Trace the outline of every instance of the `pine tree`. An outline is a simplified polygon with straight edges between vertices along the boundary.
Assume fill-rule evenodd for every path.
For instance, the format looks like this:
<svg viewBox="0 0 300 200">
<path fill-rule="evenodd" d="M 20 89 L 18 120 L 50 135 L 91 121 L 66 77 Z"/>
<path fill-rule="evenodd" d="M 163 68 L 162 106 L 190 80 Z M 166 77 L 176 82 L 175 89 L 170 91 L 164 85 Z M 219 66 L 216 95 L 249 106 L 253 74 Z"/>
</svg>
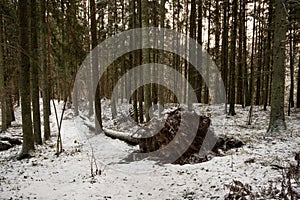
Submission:
<svg viewBox="0 0 300 200">
<path fill-rule="evenodd" d="M 5 90 L 6 92 L 5 83 L 5 71 L 3 51 L 3 22 L 2 9 L 0 9 L 0 48 L 0 94 L 1 110 L 1 114 L 2 122 L 1 131 L 6 131 L 7 128 L 6 123 L 7 125 L 6 114 L 6 99 Z"/>
<path fill-rule="evenodd" d="M 285 116 L 284 111 L 284 104 L 285 82 L 285 44 L 287 28 L 287 22 L 286 17 L 285 6 L 281 0 L 275 0 L 275 10 L 274 21 L 275 25 L 274 30 L 274 47 L 273 49 L 274 53 L 273 78 L 272 84 L 271 107 L 271 112 L 269 125 L 268 132 L 272 133 L 281 131 L 286 130 Z"/>
<path fill-rule="evenodd" d="M 20 82 L 21 104 L 22 125 L 23 137 L 23 141 L 22 150 L 17 159 L 22 159 L 27 157 L 30 155 L 30 151 L 34 149 L 34 142 L 32 126 L 31 110 L 30 93 L 30 87 L 28 87 L 30 84 L 30 61 L 29 56 L 30 48 L 29 39 L 30 35 L 29 28 L 29 21 L 30 17 L 29 12 L 29 4 L 28 0 L 19 0 L 18 4 L 19 6 L 19 16 L 20 38 L 21 55 L 20 68 Z"/>
<path fill-rule="evenodd" d="M 40 113 L 39 94 L 39 72 L 38 47 L 38 39 L 37 41 L 38 32 L 37 34 L 38 28 L 38 17 L 37 19 L 38 13 L 36 0 L 31 0 L 31 84 L 32 96 L 33 118 L 33 122 L 34 132 L 35 142 L 38 144 L 42 144 L 41 131 Z"/>
</svg>

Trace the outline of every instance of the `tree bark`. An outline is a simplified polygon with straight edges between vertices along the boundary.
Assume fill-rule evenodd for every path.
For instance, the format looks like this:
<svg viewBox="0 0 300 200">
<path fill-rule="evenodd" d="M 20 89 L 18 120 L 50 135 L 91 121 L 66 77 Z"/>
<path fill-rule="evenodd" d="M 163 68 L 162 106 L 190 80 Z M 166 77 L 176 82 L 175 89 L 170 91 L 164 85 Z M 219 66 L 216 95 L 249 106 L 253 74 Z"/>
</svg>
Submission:
<svg viewBox="0 0 300 200">
<path fill-rule="evenodd" d="M 232 116 L 236 115 L 235 110 L 235 99 L 236 91 L 235 93 L 236 87 L 236 81 L 235 74 L 236 74 L 235 70 L 236 48 L 237 30 L 237 16 L 238 4 L 237 0 L 233 0 L 233 5 L 232 9 L 233 13 L 233 26 L 231 42 L 231 48 L 230 67 L 230 74 L 231 72 L 230 79 L 230 103 L 229 114 Z"/>
<path fill-rule="evenodd" d="M 286 14 L 284 5 L 282 0 L 275 0 L 275 16 L 274 20 L 275 24 L 274 31 L 274 46 L 273 50 L 274 52 L 273 57 L 274 55 L 273 79 L 272 85 L 271 104 L 271 112 L 269 126 L 268 131 L 269 133 L 280 132 L 286 130 L 285 116 L 284 113 L 284 105 L 285 83 L 285 48 L 287 25 Z"/>
<path fill-rule="evenodd" d="M 43 114 L 44 136 L 44 140 L 46 140 L 50 139 L 50 122 L 49 118 L 50 114 L 50 95 L 49 76 L 49 71 L 47 63 L 47 50 L 46 45 L 47 41 L 46 40 L 47 32 L 46 11 L 46 4 L 45 0 L 40 0 L 42 1 L 37 1 L 39 2 L 40 16 L 40 25 L 39 23 L 40 29 L 40 34 L 39 32 L 40 38 L 40 47 L 41 45 L 40 52 L 40 57 L 42 76 L 42 88 L 43 108 Z"/>
<path fill-rule="evenodd" d="M 5 92 L 6 94 L 5 81 L 5 71 L 3 51 L 3 45 L 2 47 L 3 41 L 3 17 L 1 12 L 0 14 L 0 93 L 1 111 L 1 116 L 2 120 L 1 131 L 6 131 L 7 128 L 6 123 L 7 125 L 6 114 L 6 99 Z"/>
<path fill-rule="evenodd" d="M 18 4 L 19 6 L 19 16 L 20 38 L 21 55 L 20 70 L 20 82 L 21 104 L 22 125 L 23 137 L 23 141 L 22 150 L 17 159 L 21 159 L 29 156 L 30 151 L 34 149 L 34 142 L 32 126 L 31 110 L 30 93 L 30 87 L 28 87 L 30 84 L 30 60 L 28 55 L 30 51 L 29 42 L 29 21 L 30 17 L 29 12 L 29 4 L 28 0 L 19 0 Z"/>
<path fill-rule="evenodd" d="M 98 60 L 98 53 L 97 49 L 93 49 L 97 47 L 97 28 L 96 13 L 96 9 L 95 0 L 90 0 L 91 23 L 91 27 L 92 47 L 93 51 L 92 56 L 92 64 L 93 84 L 93 88 L 96 88 L 95 101 L 95 127 L 96 133 L 102 131 L 102 123 L 101 108 L 101 104 L 100 87 L 98 83 L 99 79 Z"/>
<path fill-rule="evenodd" d="M 298 77 L 297 92 L 297 108 L 300 108 L 300 55 L 299 55 L 298 70 Z"/>
<path fill-rule="evenodd" d="M 145 114 L 146 122 L 150 121 L 150 117 L 151 99 L 151 84 L 146 84 L 144 87 L 144 96 L 145 110 Z M 142 3 L 142 27 L 145 28 L 149 27 L 149 20 L 148 15 L 149 17 L 148 8 L 148 0 L 143 0 Z M 149 49 L 144 49 L 143 47 L 143 64 L 149 64 L 150 62 L 150 54 Z M 146 69 L 143 73 L 144 78 L 145 80 L 149 79 L 151 73 L 150 69 Z M 143 45 L 147 46 L 147 45 L 149 42 L 149 38 L 148 34 L 144 34 L 146 35 L 143 35 Z"/>
<path fill-rule="evenodd" d="M 31 83 L 32 97 L 33 119 L 34 135 L 36 144 L 42 144 L 41 131 L 40 113 L 39 96 L 39 82 L 38 75 L 39 77 L 38 68 L 39 70 L 38 61 L 38 43 L 37 36 L 38 36 L 37 32 L 38 28 L 37 29 L 38 22 L 37 13 L 37 5 L 36 0 L 31 0 Z"/>
</svg>

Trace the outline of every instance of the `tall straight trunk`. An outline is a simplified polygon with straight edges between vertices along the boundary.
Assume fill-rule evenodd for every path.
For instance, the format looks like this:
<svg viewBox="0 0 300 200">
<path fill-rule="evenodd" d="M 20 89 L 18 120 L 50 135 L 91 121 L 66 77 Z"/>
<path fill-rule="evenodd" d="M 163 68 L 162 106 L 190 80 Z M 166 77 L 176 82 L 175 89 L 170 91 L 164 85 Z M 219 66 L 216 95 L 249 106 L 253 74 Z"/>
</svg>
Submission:
<svg viewBox="0 0 300 200">
<path fill-rule="evenodd" d="M 294 103 L 294 58 L 293 53 L 294 55 L 293 48 L 293 34 L 291 29 L 290 31 L 289 43 L 290 49 L 290 79 L 291 83 L 290 84 L 289 101 L 288 111 L 288 115 L 290 116 L 291 108 L 293 108 L 295 106 Z"/>
<path fill-rule="evenodd" d="M 195 0 L 191 0 L 191 4 L 190 21 L 190 33 L 189 37 L 193 39 L 196 39 L 196 2 Z M 193 86 L 194 86 L 193 81 L 194 71 L 193 66 L 190 62 L 188 68 L 188 82 Z M 188 96 L 188 109 L 191 110 L 192 110 L 192 103 L 194 103 L 195 102 L 191 102 L 190 94 L 193 92 L 193 88 L 189 88 L 188 91 L 189 95 Z M 195 55 L 194 49 L 196 49 L 196 46 L 193 44 L 189 44 L 193 46 L 190 46 L 189 54 L 190 60 L 191 58 L 192 60 Z"/>
<path fill-rule="evenodd" d="M 297 88 L 297 108 L 300 108 L 300 55 L 299 55 L 298 70 L 298 78 L 297 81 L 298 79 Z"/>
<path fill-rule="evenodd" d="M 219 68 L 220 62 L 220 29 L 221 27 L 219 5 L 219 0 L 216 0 L 215 3 L 216 3 L 216 7 L 214 12 L 215 14 L 215 59 L 216 65 L 217 65 L 219 70 L 220 70 L 220 66 Z M 219 90 L 215 89 L 215 93 L 216 103 L 220 103 L 221 95 L 225 95 L 223 94 L 221 94 Z M 218 87 L 219 87 L 221 82 L 220 83 L 219 77 L 215 76 L 215 86 Z"/>
<path fill-rule="evenodd" d="M 208 6 L 208 26 L 207 43 L 207 52 L 209 56 L 210 54 L 210 47 L 211 27 L 211 1 L 209 1 Z M 204 103 L 208 104 L 209 102 L 209 94 L 208 83 L 206 83 L 204 91 Z M 209 78 L 210 71 L 209 73 L 210 68 L 208 67 L 206 67 L 206 72 L 205 77 L 206 75 L 206 80 L 210 79 Z M 209 63 L 207 63 L 207 66 L 209 66 Z M 208 62 L 209 62 L 208 58 L 207 61 Z"/>
<path fill-rule="evenodd" d="M 261 103 L 261 92 L 262 68 L 263 68 L 262 63 L 263 44 L 262 40 L 263 42 L 262 34 L 263 28 L 261 20 L 258 20 L 258 33 L 256 38 L 258 39 L 257 48 L 258 49 L 257 61 L 256 79 L 256 88 L 255 103 L 256 105 L 260 105 Z M 258 11 L 259 18 L 261 18 L 261 3 L 259 3 L 258 9 L 257 13 Z"/>
<path fill-rule="evenodd" d="M 37 1 L 39 2 L 40 16 L 40 25 L 39 23 L 40 29 L 40 33 L 39 31 L 40 39 L 40 47 L 41 45 L 40 52 L 40 58 L 42 73 L 42 86 L 43 110 L 44 140 L 46 140 L 50 139 L 50 119 L 49 121 L 50 113 L 50 86 L 49 80 L 50 76 L 48 67 L 47 62 L 47 53 L 46 46 L 47 40 L 46 42 L 47 32 L 46 11 L 46 0 L 40 0 L 42 1 Z"/>
<path fill-rule="evenodd" d="M 116 10 L 116 0 L 110 3 L 112 3 L 113 4 L 109 6 L 108 19 L 108 24 L 109 30 L 108 37 L 109 37 L 113 36 L 116 32 L 115 27 L 117 15 Z M 110 90 L 111 94 L 113 92 L 115 83 L 117 79 L 117 72 L 118 74 L 117 65 L 118 65 L 117 62 L 113 62 L 112 65 L 110 72 Z M 115 98 L 112 94 L 111 99 L 111 107 L 112 119 L 115 119 L 116 115 L 117 117 L 116 104 Z M 115 59 L 115 53 L 113 53 L 114 61 Z M 114 46 L 113 47 L 115 49 L 118 47 Z M 112 48 L 111 47 L 107 47 L 110 48 Z"/>
<path fill-rule="evenodd" d="M 235 99 L 236 91 L 235 93 L 236 87 L 236 80 L 235 76 L 236 72 L 235 66 L 236 52 L 236 47 L 237 29 L 237 14 L 238 4 L 237 0 L 233 0 L 233 5 L 232 9 L 233 13 L 233 26 L 231 42 L 231 48 L 230 67 L 230 74 L 231 72 L 230 79 L 230 104 L 229 113 L 232 117 L 233 116 L 236 114 L 235 111 Z"/>
<path fill-rule="evenodd" d="M 138 98 L 139 104 L 138 108 L 139 118 L 139 122 L 142 123 L 144 122 L 143 106 L 144 92 L 143 86 L 140 86 L 138 90 Z M 141 28 L 142 26 L 142 0 L 137 0 L 137 10 L 138 20 L 137 27 Z M 137 63 L 139 66 L 142 65 L 143 61 L 142 41 L 142 33 L 139 33 L 138 38 L 140 46 L 138 52 L 138 63 Z M 143 72 L 140 72 L 140 77 L 143 77 Z M 142 78 L 140 78 L 140 81 L 142 82 Z M 142 83 L 139 83 L 137 84 L 142 85 Z"/>
<path fill-rule="evenodd" d="M 183 71 L 184 69 L 184 75 L 185 79 L 188 79 L 188 59 L 187 61 L 188 53 L 188 42 L 189 23 L 188 17 L 189 15 L 189 2 L 188 0 L 184 3 L 186 3 L 185 10 L 186 8 L 185 13 L 186 17 L 185 18 L 185 37 L 185 41 L 186 41 L 184 45 L 185 45 L 184 47 L 185 55 Z M 183 101 L 181 102 L 187 103 L 189 99 L 187 87 L 188 86 L 185 80 L 183 79 L 182 78 L 183 92 Z"/>
<path fill-rule="evenodd" d="M 38 54 L 38 39 L 37 41 L 38 32 L 37 34 L 38 28 L 38 13 L 36 0 L 31 0 L 31 83 L 32 97 L 33 119 L 33 124 L 34 136 L 36 144 L 42 144 L 41 131 L 40 109 L 39 100 L 39 77 L 38 79 L 39 74 L 38 72 L 39 68 L 38 61 L 39 61 Z"/>
<path fill-rule="evenodd" d="M 266 111 L 268 105 L 270 93 L 270 77 L 269 73 L 271 72 L 271 62 L 272 52 L 271 48 L 272 42 L 272 37 L 273 11 L 273 0 L 271 0 L 269 4 L 269 12 L 268 21 L 267 38 L 266 43 L 265 62 L 265 71 L 267 72 L 265 77 L 265 81 L 264 88 L 265 86 L 264 99 L 264 111 Z"/>
<path fill-rule="evenodd" d="M 248 77 L 248 73 L 247 56 L 247 26 L 246 9 L 246 3 L 247 2 L 243 1 L 243 11 L 242 18 L 244 23 L 243 30 L 243 62 L 242 60 L 244 71 L 243 76 L 244 82 L 243 80 L 244 92 L 244 96 L 243 94 L 244 102 L 245 106 L 249 106 L 250 104 L 248 100 L 250 99 L 250 95 Z"/>
<path fill-rule="evenodd" d="M 159 87 L 158 85 L 159 91 L 158 90 L 159 100 L 159 106 L 158 110 L 159 114 L 159 118 L 161 115 L 161 111 L 162 113 L 165 102 L 164 91 L 164 86 L 163 88 L 161 84 Z M 162 0 L 161 3 L 160 7 L 161 13 L 160 26 L 163 30 L 165 27 L 165 15 L 166 13 L 165 8 L 166 0 Z M 162 49 L 161 50 L 159 53 L 158 59 L 159 59 L 158 63 L 163 63 L 164 57 L 164 32 L 162 29 L 163 35 L 163 36 L 160 40 Z M 164 73 L 163 69 L 159 69 L 161 70 L 158 70 L 158 77 L 162 77 L 158 80 L 163 80 Z M 175 61 L 176 63 L 176 59 L 174 59 Z M 175 78 L 174 78 L 175 80 L 177 79 Z M 175 41 L 174 44 L 175 46 Z M 175 65 L 174 67 L 176 67 Z"/>
<path fill-rule="evenodd" d="M 228 90 L 228 51 L 228 11 L 229 1 L 227 0 L 225 0 L 223 4 L 223 28 L 222 37 L 222 51 L 221 53 L 222 57 L 221 61 L 222 71 L 222 77 L 226 91 L 227 94 Z M 226 97 L 225 111 L 227 112 L 227 99 Z"/>
<path fill-rule="evenodd" d="M 286 38 L 287 24 L 285 8 L 281 0 L 275 0 L 275 11 L 274 20 L 275 24 L 274 31 L 274 46 L 273 50 L 274 52 L 273 57 L 274 55 L 273 79 L 272 83 L 271 106 L 271 112 L 269 125 L 268 132 L 280 132 L 287 129 L 286 128 L 284 109 L 284 105 L 285 83 L 285 43 Z"/>
<path fill-rule="evenodd" d="M 21 55 L 20 70 L 20 82 L 21 104 L 22 125 L 23 137 L 23 141 L 22 150 L 17 159 L 22 159 L 29 156 L 30 151 L 34 149 L 34 140 L 32 126 L 31 110 L 30 93 L 30 87 L 28 87 L 30 84 L 30 60 L 28 55 L 30 51 L 29 36 L 29 21 L 30 17 L 29 12 L 29 4 L 28 0 L 18 0 L 19 10 L 19 16 L 20 38 Z"/>
<path fill-rule="evenodd" d="M 130 18 L 129 27 L 130 29 L 134 29 L 136 26 L 136 0 L 129 2 L 130 12 L 133 13 Z M 133 94 L 132 98 L 134 114 L 134 120 L 137 124 L 138 122 L 138 104 L 137 106 L 138 96 L 137 92 L 136 90 Z M 138 56 L 136 51 L 132 52 L 131 53 L 129 59 L 132 67 L 136 66 Z M 130 49 L 132 49 L 134 48 L 136 44 L 135 42 L 136 36 L 134 31 L 130 37 Z M 137 80 L 135 75 L 133 78 L 133 85 L 136 86 L 137 84 Z M 130 85 L 126 85 L 125 88 L 131 85 L 129 84 Z M 128 70 L 130 69 L 126 69 L 124 70 Z"/>
<path fill-rule="evenodd" d="M 98 44 L 97 37 L 97 28 L 96 13 L 96 9 L 95 0 L 90 0 L 91 23 L 91 29 L 92 47 L 93 51 L 92 56 L 92 64 L 93 84 L 93 88 L 96 88 L 95 101 L 95 127 L 96 133 L 100 132 L 102 129 L 102 123 L 101 108 L 101 104 L 100 87 L 98 83 L 99 79 L 98 60 L 98 52 L 97 48 L 96 48 Z"/>
<path fill-rule="evenodd" d="M 150 84 L 146 84 L 144 87 L 144 94 L 145 110 L 145 114 L 146 122 L 150 121 L 150 117 L 149 113 L 151 106 L 151 86 Z M 149 19 L 148 17 L 149 15 L 148 10 L 149 12 L 148 4 L 148 0 L 143 0 L 142 3 L 142 27 L 145 28 L 145 27 L 149 27 Z M 150 54 L 149 49 L 143 49 L 143 64 L 149 64 L 150 60 Z M 144 76 L 144 80 L 149 79 L 150 76 L 151 78 L 151 73 L 150 69 L 147 69 L 143 72 Z M 143 34 L 143 46 L 148 44 L 149 42 L 149 37 L 146 33 L 144 36 Z"/>
<path fill-rule="evenodd" d="M 6 97 L 5 92 L 6 94 L 5 81 L 5 71 L 3 51 L 3 47 L 1 44 L 3 44 L 3 17 L 1 12 L 0 14 L 0 93 L 1 111 L 1 116 L 2 120 L 1 131 L 6 131 L 7 129 L 7 125 L 6 127 L 7 122 L 6 117 Z"/>
<path fill-rule="evenodd" d="M 201 48 L 199 49 L 197 49 L 197 68 L 200 69 L 202 68 L 202 31 L 203 24 L 202 21 L 202 0 L 199 0 L 198 3 L 198 13 L 197 35 L 197 43 L 201 45 Z M 202 94 L 202 87 L 203 79 L 201 75 L 199 74 L 198 73 L 196 81 L 197 85 L 196 89 L 196 93 L 198 101 L 199 102 L 201 102 Z M 216 35 L 216 41 L 217 39 L 218 35 L 217 37 Z M 219 31 L 218 29 L 217 31 Z"/>
<path fill-rule="evenodd" d="M 253 80 L 255 79 L 254 74 L 255 74 L 254 70 L 254 56 L 256 48 L 257 41 L 256 26 L 256 18 L 257 17 L 253 16 L 253 21 L 252 44 L 251 50 L 250 67 L 250 78 L 249 89 L 250 97 L 247 102 L 247 100 L 246 99 L 246 104 L 247 106 L 250 105 L 250 107 L 248 119 L 248 125 L 251 125 L 252 121 L 253 108 L 254 100 L 254 94 L 255 90 L 254 85 L 255 81 Z M 254 0 L 254 12 L 255 14 L 257 10 L 256 7 L 256 0 Z"/>
<path fill-rule="evenodd" d="M 242 105 L 243 108 L 244 106 L 244 100 L 243 96 L 244 88 L 243 81 L 244 69 L 245 71 L 243 62 L 245 62 L 245 60 L 243 57 L 243 45 L 244 31 L 245 22 L 243 16 L 244 11 L 243 8 L 244 1 L 240 1 L 239 10 L 239 20 L 238 27 L 239 25 L 238 34 L 239 32 L 238 39 L 238 49 L 237 66 L 238 70 L 237 85 L 237 103 Z"/>
</svg>

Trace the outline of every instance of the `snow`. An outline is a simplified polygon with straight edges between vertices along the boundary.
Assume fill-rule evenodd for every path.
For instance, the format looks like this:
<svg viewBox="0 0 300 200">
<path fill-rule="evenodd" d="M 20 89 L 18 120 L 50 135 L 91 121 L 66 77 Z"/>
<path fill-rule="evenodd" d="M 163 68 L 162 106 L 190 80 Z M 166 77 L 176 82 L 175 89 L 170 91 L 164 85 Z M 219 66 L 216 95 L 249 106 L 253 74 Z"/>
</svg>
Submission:
<svg viewBox="0 0 300 200">
<path fill-rule="evenodd" d="M 183 166 L 168 164 L 163 165 L 151 160 L 145 160 L 134 162 L 127 162 L 123 159 L 137 149 L 137 146 L 131 146 L 121 141 L 112 139 L 102 134 L 94 134 L 90 128 L 94 123 L 92 119 L 84 116 L 74 117 L 72 109 L 66 110 L 61 132 L 64 151 L 59 157 L 55 156 L 57 128 L 54 111 L 51 117 L 51 127 L 54 137 L 43 146 L 37 146 L 33 158 L 20 161 L 16 160 L 16 155 L 21 151 L 21 144 L 6 151 L 0 152 L 0 199 L 147 199 L 222 199 L 229 192 L 225 186 L 234 180 L 238 180 L 253 187 L 254 191 L 261 191 L 263 187 L 267 187 L 272 182 L 280 186 L 280 181 L 282 177 L 282 171 L 275 166 L 287 167 L 290 163 L 295 164 L 294 153 L 300 151 L 300 110 L 294 108 L 291 116 L 286 118 L 288 129 L 285 134 L 273 136 L 266 134 L 268 123 L 269 111 L 264 112 L 260 106 L 254 108 L 252 125 L 247 126 L 247 119 L 249 108 L 236 107 L 237 116 L 231 117 L 224 115 L 224 105 L 209 105 L 197 104 L 193 106 L 197 113 L 212 116 L 212 129 L 219 135 L 236 136 L 247 144 L 241 148 L 227 151 L 223 157 L 215 157 L 208 162 Z M 120 106 L 121 113 L 116 120 L 112 120 L 108 101 L 104 106 L 104 126 L 120 134 L 133 133 L 137 130 L 138 126 L 126 116 L 129 106 Z M 17 136 L 21 134 L 20 119 L 20 109 L 16 108 L 17 121 L 13 125 L 5 134 Z M 59 116 L 63 105 L 56 102 L 58 106 Z M 122 122 L 116 123 L 123 118 Z"/>
</svg>

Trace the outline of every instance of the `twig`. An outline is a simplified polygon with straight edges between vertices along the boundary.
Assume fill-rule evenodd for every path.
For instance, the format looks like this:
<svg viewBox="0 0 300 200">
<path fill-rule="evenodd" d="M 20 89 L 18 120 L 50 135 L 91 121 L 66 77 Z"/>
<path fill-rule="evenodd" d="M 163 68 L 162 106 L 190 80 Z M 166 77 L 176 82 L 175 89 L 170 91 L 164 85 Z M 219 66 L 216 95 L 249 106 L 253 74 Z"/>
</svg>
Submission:
<svg viewBox="0 0 300 200">
<path fill-rule="evenodd" d="M 62 144 L 61 133 L 61 129 L 63 117 L 64 114 L 67 101 L 65 99 L 64 104 L 60 120 L 59 122 L 58 115 L 56 107 L 54 100 L 53 98 L 52 101 L 54 108 L 56 120 L 58 128 L 58 132 L 57 143 L 56 155 L 59 156 L 59 155 L 62 151 Z"/>
</svg>

